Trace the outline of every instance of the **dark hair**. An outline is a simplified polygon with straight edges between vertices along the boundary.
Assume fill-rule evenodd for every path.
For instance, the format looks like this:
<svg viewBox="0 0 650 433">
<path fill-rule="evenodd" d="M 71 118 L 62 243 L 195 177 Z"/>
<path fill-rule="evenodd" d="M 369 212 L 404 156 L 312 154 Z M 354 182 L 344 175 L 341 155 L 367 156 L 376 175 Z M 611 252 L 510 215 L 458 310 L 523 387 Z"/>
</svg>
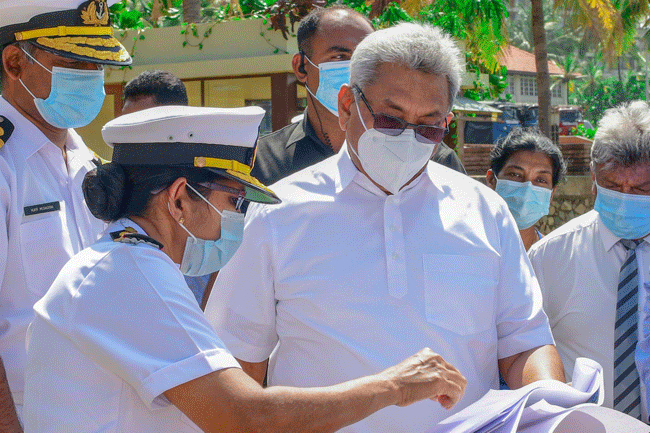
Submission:
<svg viewBox="0 0 650 433">
<path fill-rule="evenodd" d="M 517 127 L 511 130 L 507 136 L 497 142 L 491 151 L 490 156 L 491 161 L 490 163 L 493 174 L 497 176 L 507 161 L 514 153 L 524 150 L 529 150 L 547 155 L 551 160 L 553 165 L 552 182 L 554 188 L 558 183 L 566 174 L 566 163 L 559 148 L 550 139 L 545 136 L 536 128 L 528 128 L 526 129 Z"/>
<path fill-rule="evenodd" d="M 146 71 L 129 81 L 124 88 L 124 99 L 136 99 L 140 97 L 145 97 L 154 96 L 155 100 L 158 105 L 188 105 L 188 99 L 185 86 L 179 78 L 169 72 L 157 70 Z"/>
<path fill-rule="evenodd" d="M 303 53 L 307 54 L 307 56 L 311 56 L 311 39 L 318 30 L 322 18 L 336 11 L 346 11 L 365 20 L 370 26 L 374 28 L 372 22 L 364 15 L 355 10 L 343 5 L 335 5 L 326 8 L 318 7 L 315 8 L 301 20 L 297 32 L 297 38 L 298 50 Z"/>
<path fill-rule="evenodd" d="M 104 221 L 113 221 L 130 216 L 141 215 L 147 210 L 154 193 L 167 187 L 180 177 L 186 178 L 189 184 L 205 196 L 210 190 L 198 184 L 202 182 L 211 182 L 224 178 L 208 170 L 190 167 L 183 168 L 164 166 L 124 166 L 114 163 L 106 163 L 87 173 L 83 181 L 82 187 L 87 206 L 95 217 Z M 200 200 L 189 188 L 187 193 L 193 198 Z"/>
</svg>

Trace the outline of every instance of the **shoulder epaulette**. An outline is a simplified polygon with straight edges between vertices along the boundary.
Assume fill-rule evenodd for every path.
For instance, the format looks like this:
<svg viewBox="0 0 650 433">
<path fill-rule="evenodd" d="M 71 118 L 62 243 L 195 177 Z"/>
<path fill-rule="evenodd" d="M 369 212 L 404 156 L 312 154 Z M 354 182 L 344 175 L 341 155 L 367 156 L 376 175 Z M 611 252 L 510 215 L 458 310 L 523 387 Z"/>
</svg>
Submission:
<svg viewBox="0 0 650 433">
<path fill-rule="evenodd" d="M 111 232 L 110 235 L 114 242 L 118 242 L 136 245 L 143 243 L 161 249 L 163 248 L 163 244 L 150 237 L 146 235 L 141 234 L 131 227 L 127 227 L 123 230 L 119 231 Z"/>
<path fill-rule="evenodd" d="M 14 130 L 14 125 L 5 117 L 0 115 L 0 147 L 4 146 L 4 144 L 8 141 Z"/>
<path fill-rule="evenodd" d="M 95 152 L 94 151 L 92 152 L 94 157 L 92 160 L 93 163 L 98 167 L 104 164 L 106 164 L 110 162 L 109 160 L 104 159 Z"/>
</svg>

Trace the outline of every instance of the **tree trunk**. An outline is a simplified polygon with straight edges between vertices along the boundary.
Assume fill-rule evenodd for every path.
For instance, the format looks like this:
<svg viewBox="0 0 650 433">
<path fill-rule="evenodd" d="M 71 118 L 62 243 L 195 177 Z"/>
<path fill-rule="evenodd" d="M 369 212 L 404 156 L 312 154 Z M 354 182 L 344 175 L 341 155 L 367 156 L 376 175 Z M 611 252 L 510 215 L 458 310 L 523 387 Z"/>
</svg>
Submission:
<svg viewBox="0 0 650 433">
<path fill-rule="evenodd" d="M 183 0 L 183 12 L 184 22 L 191 23 L 197 23 L 201 21 L 201 0 Z"/>
<path fill-rule="evenodd" d="M 160 18 L 162 15 L 162 10 L 163 6 L 161 2 L 161 0 L 153 0 L 152 8 L 151 13 L 151 20 L 153 25 L 157 27 L 158 26 L 158 22 Z"/>
<path fill-rule="evenodd" d="M 546 37 L 544 25 L 543 0 L 531 0 L 532 6 L 531 20 L 536 64 L 538 92 L 539 118 L 538 123 L 540 131 L 545 135 L 550 137 L 550 109 L 551 103 L 550 80 L 548 65 Z"/>
</svg>

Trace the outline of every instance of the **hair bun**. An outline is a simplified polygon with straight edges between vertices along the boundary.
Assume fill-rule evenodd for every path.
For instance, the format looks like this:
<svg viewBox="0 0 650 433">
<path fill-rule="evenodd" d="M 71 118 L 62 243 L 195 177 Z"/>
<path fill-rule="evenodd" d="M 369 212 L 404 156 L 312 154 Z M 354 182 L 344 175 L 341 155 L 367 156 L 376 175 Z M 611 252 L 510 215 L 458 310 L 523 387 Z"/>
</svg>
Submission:
<svg viewBox="0 0 650 433">
<path fill-rule="evenodd" d="M 95 217 L 104 221 L 115 221 L 121 217 L 124 192 L 126 179 L 124 171 L 120 165 L 113 163 L 108 163 L 100 166 L 92 170 L 86 174 L 83 182 L 82 187 L 87 206 L 91 212 Z"/>
</svg>

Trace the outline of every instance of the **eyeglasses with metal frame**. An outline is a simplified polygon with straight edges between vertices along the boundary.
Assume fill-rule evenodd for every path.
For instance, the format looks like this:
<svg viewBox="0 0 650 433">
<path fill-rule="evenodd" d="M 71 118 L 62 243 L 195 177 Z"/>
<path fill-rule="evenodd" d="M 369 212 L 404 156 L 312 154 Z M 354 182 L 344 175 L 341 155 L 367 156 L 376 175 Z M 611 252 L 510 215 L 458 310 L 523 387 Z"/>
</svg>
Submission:
<svg viewBox="0 0 650 433">
<path fill-rule="evenodd" d="M 217 191 L 225 192 L 236 196 L 234 197 L 229 197 L 229 199 L 234 206 L 237 212 L 241 212 L 241 208 L 246 201 L 246 191 L 233 188 L 216 183 L 212 182 L 202 182 L 198 185 Z"/>
<path fill-rule="evenodd" d="M 393 116 L 381 113 L 375 113 L 372 109 L 358 85 L 354 85 L 353 90 L 360 96 L 373 118 L 374 124 L 373 128 L 382 133 L 391 136 L 398 136 L 408 127 L 412 127 L 415 131 L 415 136 L 416 140 L 422 143 L 432 144 L 436 144 L 440 143 L 449 131 L 445 122 L 445 127 L 441 127 L 432 125 L 422 125 L 412 124 Z"/>
</svg>

